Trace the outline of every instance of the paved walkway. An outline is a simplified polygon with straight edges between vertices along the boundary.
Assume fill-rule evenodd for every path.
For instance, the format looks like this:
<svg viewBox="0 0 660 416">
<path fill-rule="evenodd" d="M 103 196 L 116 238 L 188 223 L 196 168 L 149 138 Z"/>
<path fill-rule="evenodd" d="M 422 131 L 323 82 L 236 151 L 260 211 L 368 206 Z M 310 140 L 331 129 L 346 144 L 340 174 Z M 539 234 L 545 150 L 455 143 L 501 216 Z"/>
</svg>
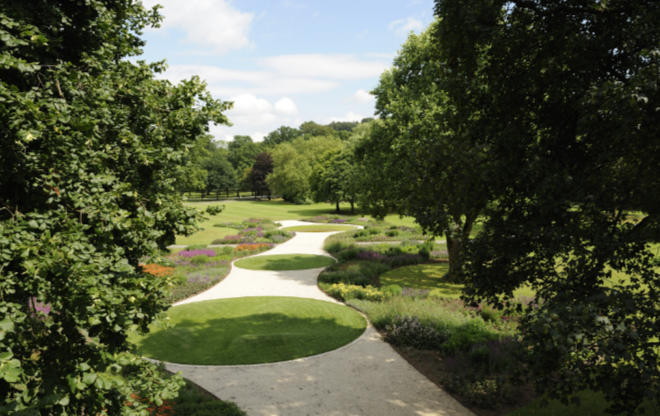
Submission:
<svg viewBox="0 0 660 416">
<path fill-rule="evenodd" d="M 222 399 L 234 401 L 251 416 L 295 416 L 312 415 L 335 416 L 386 416 L 410 415 L 425 416 L 474 415 L 412 367 L 381 339 L 380 335 L 369 325 L 365 332 L 355 341 L 339 349 L 315 356 L 290 361 L 268 364 L 232 366 L 200 366 L 166 363 L 166 369 L 175 372 L 179 371 L 186 377 Z M 248 296 L 287 296 L 304 297 L 335 302 L 318 289 L 315 278 L 322 269 L 277 272 L 245 270 L 235 266 L 225 279 L 205 292 L 180 302 L 178 304 L 214 299 Z M 324 238 L 334 233 L 299 233 L 290 240 L 260 255 L 281 254 L 327 254 L 322 250 Z M 311 225 L 307 222 L 280 221 L 283 226 Z"/>
</svg>

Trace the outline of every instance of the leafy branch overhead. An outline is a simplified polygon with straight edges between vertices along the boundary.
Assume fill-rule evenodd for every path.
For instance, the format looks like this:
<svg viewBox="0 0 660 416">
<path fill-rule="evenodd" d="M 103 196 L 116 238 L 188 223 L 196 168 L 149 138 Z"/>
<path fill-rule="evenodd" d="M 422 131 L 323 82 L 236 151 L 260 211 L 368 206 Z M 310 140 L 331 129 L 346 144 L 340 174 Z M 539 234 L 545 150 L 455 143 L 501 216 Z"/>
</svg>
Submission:
<svg viewBox="0 0 660 416">
<path fill-rule="evenodd" d="M 208 131 L 208 122 L 227 123 L 224 113 L 231 104 L 214 100 L 197 77 L 175 85 L 153 77 L 165 67 L 163 63 L 132 62 L 127 58 L 140 54 L 142 28 L 158 24 L 159 15 L 135 2 L 108 2 L 92 0 L 83 4 L 63 0 L 45 7 L 37 1 L 10 2 L 0 7 L 0 148 L 0 273 L 0 329 L 0 414 L 44 412 L 58 414 L 138 414 L 151 404 L 173 396 L 180 381 L 164 379 L 154 367 L 133 355 L 126 341 L 127 330 L 144 329 L 166 305 L 167 279 L 146 278 L 137 262 L 172 242 L 175 235 L 192 230 L 197 213 L 183 207 L 174 189 L 177 168 L 184 162 L 188 148 Z M 132 393 L 146 399 L 126 408 Z"/>
</svg>

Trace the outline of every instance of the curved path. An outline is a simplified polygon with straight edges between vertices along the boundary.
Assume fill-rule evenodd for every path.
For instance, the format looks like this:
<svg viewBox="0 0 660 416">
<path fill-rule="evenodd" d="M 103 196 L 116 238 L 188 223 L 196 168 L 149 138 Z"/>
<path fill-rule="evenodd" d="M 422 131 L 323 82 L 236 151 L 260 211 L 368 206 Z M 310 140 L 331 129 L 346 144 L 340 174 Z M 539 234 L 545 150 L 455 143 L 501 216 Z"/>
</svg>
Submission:
<svg viewBox="0 0 660 416">
<path fill-rule="evenodd" d="M 300 415 L 346 416 L 397 415 L 437 416 L 454 415 L 468 416 L 473 414 L 411 366 L 386 343 L 369 324 L 363 335 L 348 345 L 333 351 L 318 355 L 280 363 L 232 366 L 200 366 L 165 363 L 168 370 L 181 373 L 186 377 L 222 399 L 234 401 L 251 416 Z M 182 301 L 178 304 L 214 299 L 249 296 L 296 296 L 336 302 L 318 289 L 316 279 L 321 269 L 276 272 L 247 270 L 235 266 L 225 279 L 207 291 Z M 333 233 L 310 233 L 298 232 L 292 239 L 260 255 L 281 254 L 327 254 L 322 248 L 324 239 Z M 283 226 L 306 225 L 311 223 L 295 221 L 279 221 Z"/>
</svg>

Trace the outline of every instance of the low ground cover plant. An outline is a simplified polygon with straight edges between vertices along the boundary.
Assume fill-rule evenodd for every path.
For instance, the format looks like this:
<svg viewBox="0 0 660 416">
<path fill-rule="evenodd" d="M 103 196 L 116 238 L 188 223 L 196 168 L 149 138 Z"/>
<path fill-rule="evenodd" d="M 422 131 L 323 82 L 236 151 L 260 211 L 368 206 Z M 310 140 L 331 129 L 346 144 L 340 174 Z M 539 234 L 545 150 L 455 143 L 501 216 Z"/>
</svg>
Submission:
<svg viewBox="0 0 660 416">
<path fill-rule="evenodd" d="M 253 244 L 241 244 L 235 247 L 218 247 L 210 248 L 202 246 L 193 246 L 166 255 L 157 263 L 150 263 L 142 266 L 144 272 L 158 278 L 168 277 L 172 284 L 171 291 L 168 301 L 173 303 L 196 294 L 214 285 L 223 279 L 229 273 L 232 260 L 238 258 L 255 254 L 272 248 L 272 244 L 266 243 L 257 243 Z"/>
<path fill-rule="evenodd" d="M 273 243 L 275 244 L 283 242 L 293 237 L 294 233 L 284 230 L 278 229 L 279 224 L 267 219 L 250 218 L 239 223 L 234 222 L 220 223 L 215 224 L 216 227 L 229 228 L 237 230 L 236 234 L 227 235 L 222 238 L 213 240 L 211 244 L 231 244 L 254 243 Z"/>
</svg>

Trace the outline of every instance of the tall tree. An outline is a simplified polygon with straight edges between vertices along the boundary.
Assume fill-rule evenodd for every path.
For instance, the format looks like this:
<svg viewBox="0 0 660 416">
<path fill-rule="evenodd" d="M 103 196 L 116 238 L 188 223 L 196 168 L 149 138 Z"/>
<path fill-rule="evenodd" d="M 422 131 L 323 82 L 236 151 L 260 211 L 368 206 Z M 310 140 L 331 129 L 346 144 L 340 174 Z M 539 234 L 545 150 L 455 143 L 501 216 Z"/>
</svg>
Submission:
<svg viewBox="0 0 660 416">
<path fill-rule="evenodd" d="M 262 195 L 267 194 L 270 201 L 271 193 L 265 178 L 273 171 L 273 160 L 269 153 L 263 152 L 256 155 L 255 162 L 250 170 L 249 179 L 251 190 L 257 195 Z"/>
<path fill-rule="evenodd" d="M 336 211 L 340 212 L 339 202 L 345 201 L 351 203 L 351 212 L 354 212 L 354 206 L 357 196 L 356 176 L 358 171 L 353 153 L 352 148 L 348 147 L 341 150 L 327 153 L 314 168 L 310 177 L 310 183 L 312 198 L 317 202 L 327 202 L 334 203 L 336 207 Z"/>
<path fill-rule="evenodd" d="M 240 180 L 244 174 L 244 172 L 248 171 L 253 164 L 256 156 L 259 152 L 259 145 L 253 142 L 252 138 L 249 136 L 236 135 L 233 140 L 228 143 L 229 156 L 229 160 L 234 168 Z"/>
<path fill-rule="evenodd" d="M 447 67 L 446 59 L 432 37 L 436 22 L 420 35 L 411 34 L 396 57 L 392 68 L 382 75 L 379 84 L 373 92 L 376 97 L 376 111 L 381 119 L 371 126 L 371 134 L 358 145 L 357 154 L 365 168 L 363 205 L 374 214 L 382 216 L 391 211 L 413 216 L 427 233 L 446 236 L 450 265 L 447 279 L 461 281 L 464 248 L 475 222 L 489 199 L 488 183 L 485 175 L 487 164 L 485 149 L 475 144 L 475 138 L 481 134 L 479 115 L 468 92 L 473 88 L 474 81 L 450 72 Z M 461 92 L 465 95 L 454 99 L 454 92 Z"/>
<path fill-rule="evenodd" d="M 660 276 L 652 263 L 651 245 L 660 241 L 660 178 L 656 172 L 660 162 L 660 33 L 660 1 L 537 0 L 464 2 L 456 0 L 436 1 L 436 12 L 440 18 L 437 36 L 453 73 L 477 78 L 482 87 L 478 95 L 484 128 L 481 144 L 489 150 L 496 203 L 488 207 L 484 231 L 470 244 L 466 275 L 470 295 L 500 303 L 522 284 L 530 284 L 537 292 L 538 305 L 528 309 L 520 327 L 529 366 L 539 389 L 562 399 L 585 388 L 603 391 L 615 410 L 632 412 L 646 398 L 660 402 L 659 302 Z"/>
<path fill-rule="evenodd" d="M 201 164 L 207 173 L 205 185 L 204 189 L 207 193 L 227 191 L 236 187 L 237 183 L 236 173 L 232 165 L 229 161 L 229 155 L 227 150 L 223 148 L 219 148 L 212 144 L 212 148 L 207 157 Z"/>
<path fill-rule="evenodd" d="M 273 165 L 273 172 L 269 174 L 266 180 L 269 187 L 273 193 L 280 195 L 287 201 L 299 203 L 305 202 L 311 195 L 310 178 L 314 168 L 325 154 L 342 148 L 342 143 L 337 137 L 326 137 L 320 136 L 307 139 L 300 137 L 290 143 L 282 143 L 275 148 L 272 153 Z"/>
<path fill-rule="evenodd" d="M 169 282 L 143 274 L 139 261 L 154 256 L 178 234 L 191 228 L 194 212 L 184 208 L 174 186 L 177 166 L 184 158 L 185 149 L 208 131 L 208 122 L 227 122 L 222 113 L 229 105 L 213 100 L 196 77 L 176 85 L 154 78 L 154 71 L 163 71 L 163 64 L 150 64 L 126 58 L 141 54 L 140 30 L 159 21 L 157 14 L 134 1 L 23 1 L 2 1 L 0 11 L 0 233 L 0 414 L 62 415 L 145 414 L 150 403 L 158 403 L 177 392 L 177 380 L 164 379 L 156 367 L 136 355 L 126 340 L 128 330 L 145 330 L 155 316 L 167 307 L 164 297 Z M 131 399 L 133 393 L 143 398 L 144 402 Z"/>
</svg>

